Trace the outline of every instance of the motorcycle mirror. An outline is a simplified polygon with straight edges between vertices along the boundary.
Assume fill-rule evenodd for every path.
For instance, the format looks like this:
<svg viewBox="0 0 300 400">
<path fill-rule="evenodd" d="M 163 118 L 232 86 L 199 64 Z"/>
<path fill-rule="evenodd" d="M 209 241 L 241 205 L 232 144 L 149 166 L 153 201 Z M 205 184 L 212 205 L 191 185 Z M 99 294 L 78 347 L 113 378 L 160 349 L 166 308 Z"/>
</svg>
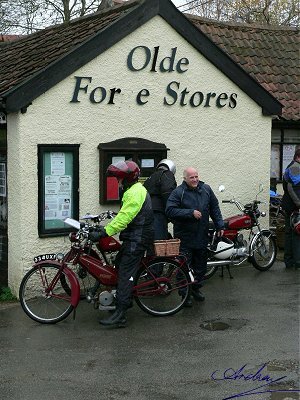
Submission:
<svg viewBox="0 0 300 400">
<path fill-rule="evenodd" d="M 225 186 L 224 185 L 220 185 L 218 189 L 220 193 L 221 192 L 224 192 L 225 190 Z"/>
</svg>

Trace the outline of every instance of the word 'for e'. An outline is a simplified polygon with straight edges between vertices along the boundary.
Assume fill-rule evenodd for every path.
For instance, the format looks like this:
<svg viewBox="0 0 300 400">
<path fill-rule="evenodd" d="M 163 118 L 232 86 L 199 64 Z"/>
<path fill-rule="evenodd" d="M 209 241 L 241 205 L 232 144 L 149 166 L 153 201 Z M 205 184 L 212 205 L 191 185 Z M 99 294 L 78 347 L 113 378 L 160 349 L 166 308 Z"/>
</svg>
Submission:
<svg viewBox="0 0 300 400">
<path fill-rule="evenodd" d="M 177 58 L 177 47 L 171 48 L 170 55 L 164 57 L 160 57 L 160 47 L 156 46 L 152 50 L 145 46 L 137 46 L 130 51 L 127 58 L 127 66 L 129 70 L 135 73 L 144 70 L 148 70 L 155 73 L 170 73 L 175 72 L 182 74 L 188 72 L 189 60 L 185 57 Z M 237 93 L 228 94 L 224 92 L 219 94 L 212 92 L 204 93 L 200 91 L 191 91 L 186 87 L 182 88 L 180 82 L 176 81 L 171 81 L 166 88 L 162 103 L 166 106 L 172 106 L 176 104 L 183 106 L 189 105 L 194 108 L 199 106 L 210 107 L 214 104 L 218 108 L 222 108 L 226 106 L 230 108 L 235 108 L 237 104 Z M 84 94 L 88 96 L 89 100 L 92 104 L 99 104 L 104 103 L 114 105 L 117 100 L 117 96 L 122 93 L 121 88 L 117 87 L 108 89 L 103 86 L 90 87 L 93 79 L 91 76 L 75 76 L 75 86 L 72 98 L 70 103 L 79 103 L 81 95 Z M 143 88 L 136 94 L 136 104 L 143 106 L 149 102 L 150 93 L 149 89 Z"/>
</svg>

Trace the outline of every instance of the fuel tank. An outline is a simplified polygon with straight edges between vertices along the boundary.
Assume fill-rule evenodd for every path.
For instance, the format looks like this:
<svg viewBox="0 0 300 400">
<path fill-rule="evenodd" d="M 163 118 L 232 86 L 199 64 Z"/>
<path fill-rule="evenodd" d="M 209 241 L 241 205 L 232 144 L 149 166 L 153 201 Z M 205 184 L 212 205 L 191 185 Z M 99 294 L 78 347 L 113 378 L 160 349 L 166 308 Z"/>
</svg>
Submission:
<svg viewBox="0 0 300 400">
<path fill-rule="evenodd" d="M 244 215 L 237 215 L 229 217 L 223 220 L 226 222 L 226 230 L 229 229 L 235 230 L 240 229 L 246 229 L 251 227 L 252 225 L 252 221 L 250 217 L 251 216 L 246 215 L 242 214 Z"/>
<path fill-rule="evenodd" d="M 105 264 L 99 259 L 95 259 L 94 257 L 84 254 L 80 258 L 79 263 L 88 269 L 89 273 L 99 280 L 102 284 L 112 286 L 116 286 L 118 277 L 117 274 L 117 270 L 111 266 Z"/>
<path fill-rule="evenodd" d="M 121 244 L 113 237 L 107 236 L 109 237 L 106 237 L 100 238 L 99 243 L 97 243 L 97 247 L 99 246 L 100 249 L 106 252 L 111 252 L 120 250 Z"/>
</svg>

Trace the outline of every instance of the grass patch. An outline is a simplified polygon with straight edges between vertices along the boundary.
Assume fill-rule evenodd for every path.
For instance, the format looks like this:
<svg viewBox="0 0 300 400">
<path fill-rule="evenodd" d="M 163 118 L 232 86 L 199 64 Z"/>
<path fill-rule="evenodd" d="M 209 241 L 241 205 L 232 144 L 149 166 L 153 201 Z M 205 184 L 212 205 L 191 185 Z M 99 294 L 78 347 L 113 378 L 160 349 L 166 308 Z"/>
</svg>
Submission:
<svg viewBox="0 0 300 400">
<path fill-rule="evenodd" d="M 0 287 L 0 302 L 10 301 L 14 301 L 18 299 L 12 294 L 12 293 L 9 287 Z"/>
</svg>

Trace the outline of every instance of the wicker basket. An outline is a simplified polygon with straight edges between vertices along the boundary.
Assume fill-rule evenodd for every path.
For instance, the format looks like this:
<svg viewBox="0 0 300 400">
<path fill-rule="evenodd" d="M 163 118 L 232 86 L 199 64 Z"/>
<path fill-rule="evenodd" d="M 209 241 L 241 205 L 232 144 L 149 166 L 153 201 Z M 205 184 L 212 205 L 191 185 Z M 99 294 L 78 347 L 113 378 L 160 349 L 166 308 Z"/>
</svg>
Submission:
<svg viewBox="0 0 300 400">
<path fill-rule="evenodd" d="M 179 254 L 180 242 L 180 240 L 178 239 L 171 239 L 166 241 L 166 255 L 170 256 L 174 256 Z"/>
<path fill-rule="evenodd" d="M 154 248 L 156 256 L 165 256 L 166 254 L 166 240 L 157 240 L 155 241 L 154 242 Z"/>
<path fill-rule="evenodd" d="M 154 247 L 156 256 L 174 256 L 179 254 L 180 240 L 178 239 L 171 239 L 169 240 L 158 240 L 154 241 Z"/>
</svg>

